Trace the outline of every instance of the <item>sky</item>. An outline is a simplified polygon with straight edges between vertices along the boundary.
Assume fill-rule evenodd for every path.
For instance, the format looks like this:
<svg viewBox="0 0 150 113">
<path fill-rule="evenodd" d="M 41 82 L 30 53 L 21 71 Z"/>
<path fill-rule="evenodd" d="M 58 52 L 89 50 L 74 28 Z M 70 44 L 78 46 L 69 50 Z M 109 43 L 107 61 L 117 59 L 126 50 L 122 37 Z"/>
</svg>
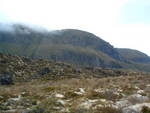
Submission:
<svg viewBox="0 0 150 113">
<path fill-rule="evenodd" d="M 93 33 L 98 36 L 105 40 L 111 44 L 115 47 L 122 48 L 129 48 L 139 50 L 150 55 L 150 12 L 150 0 L 0 0 L 0 23 L 10 23 L 10 22 L 14 23 L 18 22 L 23 23 L 38 25 L 45 27 L 51 30 L 62 29 L 78 29 L 86 31 Z"/>
</svg>

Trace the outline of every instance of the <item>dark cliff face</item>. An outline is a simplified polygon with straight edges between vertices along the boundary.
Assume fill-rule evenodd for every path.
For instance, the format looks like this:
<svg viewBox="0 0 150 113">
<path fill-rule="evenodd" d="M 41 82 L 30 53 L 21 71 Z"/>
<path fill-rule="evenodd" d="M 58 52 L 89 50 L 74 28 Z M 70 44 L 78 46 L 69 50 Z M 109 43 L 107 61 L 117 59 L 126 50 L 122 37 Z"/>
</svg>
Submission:
<svg viewBox="0 0 150 113">
<path fill-rule="evenodd" d="M 0 52 L 4 53 L 8 53 L 13 55 L 17 55 L 29 57 L 34 58 L 45 58 L 52 59 L 57 61 L 61 61 L 73 63 L 73 64 L 87 66 L 85 65 L 92 66 L 104 67 L 115 68 L 130 68 L 137 69 L 140 65 L 135 64 L 136 60 L 141 61 L 140 63 L 144 63 L 144 59 L 145 61 L 149 60 L 149 57 L 141 59 L 136 58 L 132 59 L 127 57 L 123 54 L 125 52 L 119 51 L 121 50 L 115 48 L 107 42 L 103 40 L 99 37 L 91 33 L 79 30 L 71 29 L 60 30 L 52 31 L 40 30 L 36 30 L 32 28 L 26 26 L 20 25 L 14 25 L 16 26 L 12 26 L 11 31 L 4 30 L 0 30 Z M 143 67 L 139 69 L 143 71 Z M 132 56 L 134 54 L 128 53 Z"/>
<path fill-rule="evenodd" d="M 51 43 L 62 44 L 67 44 L 71 45 L 76 46 L 87 48 L 91 48 L 98 51 L 101 51 L 106 54 L 114 58 L 115 59 L 120 60 L 121 58 L 121 57 L 118 53 L 113 47 L 112 45 L 111 45 L 107 42 L 103 40 L 99 37 L 91 33 L 90 33 L 83 31 L 72 29 L 65 29 L 67 30 L 63 30 L 59 31 L 59 35 L 55 35 L 53 39 L 51 39 L 45 40 L 50 43 L 53 42 Z M 50 36 L 51 38 L 51 33 Z"/>
</svg>

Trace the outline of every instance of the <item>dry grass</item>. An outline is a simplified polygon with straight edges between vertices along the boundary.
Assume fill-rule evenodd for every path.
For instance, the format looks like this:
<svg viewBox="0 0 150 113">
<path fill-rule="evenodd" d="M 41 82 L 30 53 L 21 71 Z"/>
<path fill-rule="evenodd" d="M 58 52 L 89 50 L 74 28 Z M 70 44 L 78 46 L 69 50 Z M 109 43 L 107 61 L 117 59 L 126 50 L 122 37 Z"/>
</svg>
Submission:
<svg viewBox="0 0 150 113">
<path fill-rule="evenodd" d="M 90 99 L 94 100 L 95 99 L 105 99 L 108 101 L 112 101 L 114 102 L 124 97 L 120 94 L 123 94 L 128 95 L 133 94 L 137 91 L 136 87 L 142 88 L 146 88 L 146 85 L 150 84 L 150 78 L 149 74 L 144 76 L 127 76 L 100 78 L 79 78 L 81 79 L 75 78 L 65 79 L 54 81 L 53 80 L 47 81 L 35 80 L 30 82 L 18 83 L 14 84 L 16 85 L 4 86 L 0 86 L 0 96 L 2 96 L 5 98 L 0 99 L 0 102 L 5 102 L 7 99 L 16 97 L 19 95 L 21 95 L 26 98 L 32 100 L 31 105 L 33 105 L 39 101 L 43 104 L 43 106 L 47 111 L 55 113 L 53 108 L 55 108 L 55 106 L 60 107 L 68 107 L 71 113 L 74 113 L 74 111 L 81 113 L 121 113 L 120 110 L 112 108 L 108 108 L 107 106 L 104 108 L 97 108 L 102 111 L 100 112 L 96 112 L 96 108 L 94 111 L 88 112 L 93 109 L 88 110 L 84 109 L 79 109 L 78 105 L 82 103 L 84 101 L 82 100 Z M 55 93 L 59 93 L 64 95 L 66 97 L 62 99 L 65 100 L 69 100 L 68 104 L 62 106 L 55 101 L 54 94 L 57 94 Z M 85 91 L 85 93 L 81 95 L 78 95 L 73 92 L 78 91 L 79 88 L 83 88 Z M 116 95 L 119 88 L 123 91 L 119 92 L 120 95 Z M 97 92 L 94 90 L 98 89 L 103 91 L 105 92 Z M 98 102 L 94 105 L 101 104 L 101 102 Z M 62 112 L 55 112 L 58 113 L 64 113 Z M 23 94 L 21 93 L 26 92 Z"/>
<path fill-rule="evenodd" d="M 130 76 L 122 77 L 124 76 L 116 77 L 98 78 L 87 78 L 77 79 L 76 78 L 57 80 L 59 81 L 55 81 L 49 80 L 51 81 L 45 81 L 35 80 L 31 82 L 17 83 L 14 85 L 4 86 L 0 86 L 0 95 L 10 94 L 11 95 L 17 95 L 21 93 L 22 92 L 27 92 L 39 94 L 51 92 L 56 90 L 60 91 L 73 90 L 80 88 L 84 88 L 88 91 L 95 90 L 93 89 L 106 88 L 117 88 L 121 87 L 124 91 L 131 91 L 136 90 L 135 87 L 136 86 L 142 89 L 143 88 L 145 88 L 147 84 L 150 84 L 150 77 L 149 75 L 145 76 L 147 75 L 143 76 Z"/>
</svg>

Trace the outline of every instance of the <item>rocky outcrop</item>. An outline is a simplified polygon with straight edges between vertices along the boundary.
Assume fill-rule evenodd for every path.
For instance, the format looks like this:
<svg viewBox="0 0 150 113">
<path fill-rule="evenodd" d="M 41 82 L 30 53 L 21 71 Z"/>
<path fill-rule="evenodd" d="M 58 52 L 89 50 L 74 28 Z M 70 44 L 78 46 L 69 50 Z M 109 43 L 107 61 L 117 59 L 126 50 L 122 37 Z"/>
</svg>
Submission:
<svg viewBox="0 0 150 113">
<path fill-rule="evenodd" d="M 0 74 L 0 85 L 9 85 L 14 83 L 13 79 L 13 75 L 10 73 L 3 73 L 5 74 Z"/>
<path fill-rule="evenodd" d="M 1 54 L 0 52 L 0 84 L 11 84 L 17 82 L 27 82 L 32 80 L 33 79 L 43 79 L 47 80 L 51 79 L 70 78 L 74 78 L 87 77 L 85 78 L 91 77 L 95 77 L 99 78 L 101 77 L 116 76 L 120 76 L 124 75 L 125 76 L 130 75 L 141 74 L 143 73 L 135 72 L 131 72 L 123 71 L 115 69 L 111 69 L 95 67 L 90 66 L 82 67 L 82 68 L 79 66 L 74 66 L 70 64 L 46 59 L 31 59 L 24 57 L 14 56 L 6 54 Z"/>
</svg>

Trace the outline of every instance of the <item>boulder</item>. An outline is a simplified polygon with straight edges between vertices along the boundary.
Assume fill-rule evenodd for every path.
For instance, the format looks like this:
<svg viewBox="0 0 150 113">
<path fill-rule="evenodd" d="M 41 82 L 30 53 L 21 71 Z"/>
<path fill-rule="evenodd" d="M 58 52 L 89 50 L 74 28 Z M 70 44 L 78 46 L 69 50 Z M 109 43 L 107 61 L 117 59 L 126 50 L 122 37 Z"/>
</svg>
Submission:
<svg viewBox="0 0 150 113">
<path fill-rule="evenodd" d="M 115 105 L 119 108 L 122 108 L 132 105 L 128 100 L 119 100 L 121 101 L 117 101 Z"/>
<path fill-rule="evenodd" d="M 10 73 L 6 73 L 4 74 L 0 74 L 0 85 L 8 85 L 13 84 L 13 75 Z"/>
<path fill-rule="evenodd" d="M 46 68 L 41 69 L 39 73 L 40 75 L 44 75 L 49 73 L 52 72 L 51 69 L 48 68 L 48 67 L 44 67 Z"/>
<path fill-rule="evenodd" d="M 139 94 L 134 94 L 128 97 L 128 102 L 129 100 L 132 104 L 141 103 L 148 101 L 150 99 L 146 96 L 143 96 Z"/>
<path fill-rule="evenodd" d="M 33 108 L 35 109 L 25 110 L 20 113 L 44 113 L 45 110 L 42 108 Z"/>
<path fill-rule="evenodd" d="M 143 104 L 138 104 L 127 107 L 123 108 L 122 112 L 123 110 L 123 113 L 141 113 L 142 108 L 145 106 L 149 108 L 150 107 L 150 103 L 141 103 Z"/>
</svg>

